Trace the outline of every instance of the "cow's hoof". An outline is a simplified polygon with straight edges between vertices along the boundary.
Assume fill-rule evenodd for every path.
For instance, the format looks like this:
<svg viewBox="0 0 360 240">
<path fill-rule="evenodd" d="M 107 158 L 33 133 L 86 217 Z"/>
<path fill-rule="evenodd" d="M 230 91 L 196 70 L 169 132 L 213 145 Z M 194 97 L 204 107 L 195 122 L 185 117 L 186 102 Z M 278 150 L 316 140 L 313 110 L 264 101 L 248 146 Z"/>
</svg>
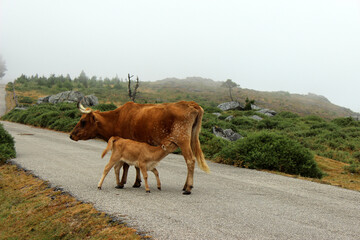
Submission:
<svg viewBox="0 0 360 240">
<path fill-rule="evenodd" d="M 101 190 L 101 187 L 98 187 L 98 190 Z"/>
<path fill-rule="evenodd" d="M 139 188 L 141 185 L 141 183 L 135 183 L 133 186 L 133 188 Z"/>
<path fill-rule="evenodd" d="M 190 195 L 192 193 L 189 191 L 185 191 L 184 190 L 183 195 Z"/>
<path fill-rule="evenodd" d="M 122 185 L 118 185 L 114 187 L 118 189 L 123 189 L 125 187 Z"/>
<path fill-rule="evenodd" d="M 147 190 L 146 193 L 150 193 L 150 190 Z"/>
<path fill-rule="evenodd" d="M 157 189 L 161 191 L 161 187 L 157 187 L 159 188 Z"/>
</svg>

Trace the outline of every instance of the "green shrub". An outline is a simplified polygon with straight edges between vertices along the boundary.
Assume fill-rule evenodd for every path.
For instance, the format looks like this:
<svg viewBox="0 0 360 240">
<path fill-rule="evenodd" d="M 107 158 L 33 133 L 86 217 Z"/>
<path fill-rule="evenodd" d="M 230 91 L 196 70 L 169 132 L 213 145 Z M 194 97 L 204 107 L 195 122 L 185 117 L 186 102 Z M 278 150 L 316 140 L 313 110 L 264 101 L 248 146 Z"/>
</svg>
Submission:
<svg viewBox="0 0 360 240">
<path fill-rule="evenodd" d="M 60 131 L 64 131 L 67 132 L 72 130 L 76 124 L 76 122 L 74 126 L 74 122 L 73 119 L 63 117 L 65 118 L 60 118 L 56 120 L 52 123 L 49 126 L 49 128 Z"/>
<path fill-rule="evenodd" d="M 279 118 L 288 118 L 292 119 L 299 118 L 299 115 L 296 114 L 291 112 L 281 112 L 277 114 L 276 117 Z"/>
<path fill-rule="evenodd" d="M 102 111 L 109 111 L 114 110 L 118 107 L 112 103 L 110 104 L 99 104 L 93 107 L 93 109 L 94 109 Z"/>
<path fill-rule="evenodd" d="M 332 120 L 332 122 L 339 126 L 343 127 L 354 126 L 358 127 L 360 126 L 360 122 L 358 121 L 357 121 L 351 117 L 346 117 L 348 118 L 337 118 Z"/>
<path fill-rule="evenodd" d="M 17 157 L 16 156 L 16 154 L 14 144 L 14 140 L 12 136 L 4 129 L 2 124 L 0 124 L 0 163 L 4 163 L 6 160 Z"/>
<path fill-rule="evenodd" d="M 360 174 L 360 163 L 358 162 L 354 162 L 352 163 L 348 166 L 345 166 L 344 169 L 349 172 L 352 173 L 356 174 Z"/>
<path fill-rule="evenodd" d="M 258 123 L 257 128 L 260 129 L 274 129 L 278 127 L 279 123 L 279 121 L 275 119 L 271 118 L 266 118 L 262 120 Z"/>
<path fill-rule="evenodd" d="M 360 152 L 358 151 L 353 153 L 353 158 L 360 162 Z"/>
<path fill-rule="evenodd" d="M 313 115 L 307 116 L 302 119 L 307 123 L 311 123 L 313 124 L 317 122 L 319 123 L 321 122 L 325 122 L 325 120 L 318 116 Z"/>
<path fill-rule="evenodd" d="M 36 126 L 45 127 L 47 127 L 54 122 L 59 118 L 59 112 L 57 111 L 49 111 L 35 118 L 35 122 Z"/>
<path fill-rule="evenodd" d="M 226 147 L 217 155 L 227 161 L 231 161 L 237 165 L 246 166 L 250 168 L 261 169 L 275 170 L 291 174 L 298 174 L 307 177 L 312 177 L 321 178 L 323 174 L 318 167 L 311 152 L 299 143 L 289 138 L 279 134 L 266 131 L 261 131 L 250 136 L 232 143 Z"/>
<path fill-rule="evenodd" d="M 213 158 L 224 148 L 225 148 L 228 143 L 228 141 L 218 137 L 214 137 L 212 138 L 205 143 L 207 144 L 202 144 L 202 149 L 205 156 L 205 157 L 209 158 Z"/>
<path fill-rule="evenodd" d="M 233 124 L 237 126 L 237 128 L 242 129 L 250 129 L 254 128 L 257 124 L 257 121 L 248 117 L 236 117 L 230 122 Z"/>
<path fill-rule="evenodd" d="M 30 97 L 24 96 L 20 96 L 19 99 L 19 103 L 26 104 L 31 104 L 35 103 L 36 100 Z"/>
</svg>

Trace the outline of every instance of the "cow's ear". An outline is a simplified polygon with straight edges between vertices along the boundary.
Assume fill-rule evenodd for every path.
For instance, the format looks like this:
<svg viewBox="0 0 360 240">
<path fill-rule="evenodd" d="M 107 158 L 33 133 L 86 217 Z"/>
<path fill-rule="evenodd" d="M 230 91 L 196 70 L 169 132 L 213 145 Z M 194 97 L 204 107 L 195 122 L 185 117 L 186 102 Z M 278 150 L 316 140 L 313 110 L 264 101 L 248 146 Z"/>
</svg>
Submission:
<svg viewBox="0 0 360 240">
<path fill-rule="evenodd" d="M 91 117 L 93 122 L 97 124 L 101 121 L 98 120 L 98 117 L 95 115 L 97 114 L 92 114 L 92 116 Z"/>
</svg>

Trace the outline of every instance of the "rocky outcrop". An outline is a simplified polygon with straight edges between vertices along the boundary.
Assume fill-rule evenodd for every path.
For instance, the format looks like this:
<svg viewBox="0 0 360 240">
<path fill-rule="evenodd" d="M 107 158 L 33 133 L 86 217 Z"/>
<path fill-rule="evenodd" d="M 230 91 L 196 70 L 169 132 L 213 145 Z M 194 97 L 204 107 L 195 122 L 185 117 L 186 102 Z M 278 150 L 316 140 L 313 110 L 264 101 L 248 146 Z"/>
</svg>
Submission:
<svg viewBox="0 0 360 240">
<path fill-rule="evenodd" d="M 244 108 L 244 106 L 238 102 L 234 101 L 230 102 L 227 102 L 219 104 L 217 107 L 223 111 L 234 110 L 243 110 Z"/>
<path fill-rule="evenodd" d="M 222 128 L 218 127 L 213 127 L 213 133 L 218 137 L 220 137 L 226 140 L 231 141 L 235 141 L 239 139 L 244 138 L 238 133 L 237 133 L 230 129 L 227 129 L 223 130 Z"/>
<path fill-rule="evenodd" d="M 271 117 L 275 116 L 275 115 L 278 113 L 273 110 L 267 109 L 262 109 L 258 111 L 257 112 L 265 115 Z"/>
<path fill-rule="evenodd" d="M 249 117 L 255 120 L 260 121 L 264 119 L 262 118 L 261 117 L 257 115 L 254 115 Z"/>
<path fill-rule="evenodd" d="M 230 102 L 227 102 L 219 104 L 217 107 L 223 111 L 236 110 L 244 110 L 244 106 L 241 103 L 234 101 Z M 251 110 L 257 110 L 257 112 L 265 115 L 271 117 L 275 116 L 278 113 L 273 110 L 267 109 L 263 109 L 253 104 L 251 106 Z M 256 120 L 258 120 L 257 118 Z"/>
<path fill-rule="evenodd" d="M 46 103 L 51 103 L 56 104 L 62 102 L 77 102 L 81 101 L 82 104 L 88 106 L 94 106 L 99 104 L 98 99 L 97 97 L 93 95 L 89 95 L 85 96 L 81 92 L 75 91 L 65 91 L 67 92 L 62 92 L 57 94 L 48 96 L 41 98 L 38 99 L 37 104 Z"/>
</svg>

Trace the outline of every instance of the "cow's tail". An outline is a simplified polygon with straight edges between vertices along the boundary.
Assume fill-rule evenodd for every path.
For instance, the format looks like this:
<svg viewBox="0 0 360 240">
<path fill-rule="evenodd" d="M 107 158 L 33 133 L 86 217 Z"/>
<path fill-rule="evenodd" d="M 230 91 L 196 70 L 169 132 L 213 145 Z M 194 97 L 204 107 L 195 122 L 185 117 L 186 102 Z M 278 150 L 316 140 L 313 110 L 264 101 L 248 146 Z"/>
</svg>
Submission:
<svg viewBox="0 0 360 240">
<path fill-rule="evenodd" d="M 113 143 L 119 138 L 117 137 L 111 137 L 108 141 L 107 147 L 105 148 L 101 156 L 102 158 L 106 155 L 108 151 L 112 150 L 113 147 Z"/>
<path fill-rule="evenodd" d="M 191 137 L 191 147 L 194 154 L 196 158 L 198 165 L 201 169 L 207 173 L 211 172 L 205 160 L 205 158 L 200 146 L 199 136 L 201 129 L 202 120 L 204 112 L 204 111 L 199 105 L 196 109 L 198 110 L 198 114 L 193 125 Z"/>
</svg>

